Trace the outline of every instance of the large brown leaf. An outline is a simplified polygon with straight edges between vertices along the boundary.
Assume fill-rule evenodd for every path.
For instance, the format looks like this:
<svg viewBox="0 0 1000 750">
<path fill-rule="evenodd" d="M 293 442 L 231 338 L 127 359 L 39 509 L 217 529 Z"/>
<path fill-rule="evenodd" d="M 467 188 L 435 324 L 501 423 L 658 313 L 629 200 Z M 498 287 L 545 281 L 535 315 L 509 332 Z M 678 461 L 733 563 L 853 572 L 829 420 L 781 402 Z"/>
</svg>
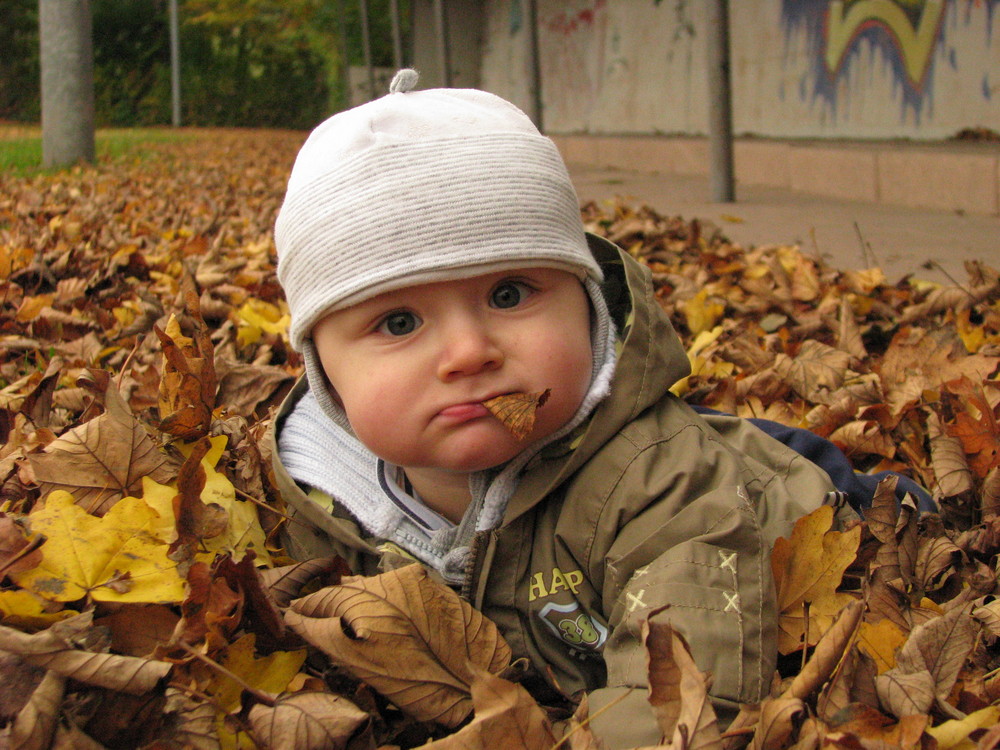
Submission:
<svg viewBox="0 0 1000 750">
<path fill-rule="evenodd" d="M 898 716 L 928 712 L 936 699 L 941 702 L 945 702 L 957 679 L 967 657 L 975 644 L 978 626 L 969 615 L 968 608 L 959 607 L 914 628 L 897 655 L 897 666 L 880 675 L 877 679 L 880 700 Z"/>
<path fill-rule="evenodd" d="M 340 750 L 345 747 L 357 729 L 369 719 L 369 715 L 342 696 L 324 692 L 302 692 L 283 696 L 277 699 L 274 706 L 255 705 L 249 712 L 249 719 L 256 735 L 269 750 Z"/>
<path fill-rule="evenodd" d="M 783 693 L 784 697 L 807 699 L 828 680 L 843 657 L 854 636 L 860 622 L 864 607 L 862 601 L 853 601 L 845 606 L 831 628 L 823 634 L 811 656 L 799 674 L 795 676 Z"/>
<path fill-rule="evenodd" d="M 57 623 L 45 630 L 31 635 L 0 625 L 0 649 L 19 655 L 27 662 L 83 683 L 131 694 L 142 694 L 150 691 L 171 669 L 171 664 L 150 659 L 87 651 L 77 647 L 73 639 L 88 631 L 91 625 L 92 617 L 88 612 Z"/>
<path fill-rule="evenodd" d="M 668 746 L 694 749 L 721 748 L 721 739 L 715 713 L 709 700 L 705 676 L 695 664 L 686 641 L 667 621 L 654 622 L 655 612 L 641 625 L 648 658 L 649 701 Z"/>
<path fill-rule="evenodd" d="M 440 740 L 428 743 L 422 747 L 428 750 L 496 750 L 500 748 L 517 748 L 527 750 L 551 750 L 558 745 L 551 725 L 545 712 L 524 688 L 494 675 L 485 670 L 474 668 L 471 694 L 476 717 L 460 730 Z"/>
<path fill-rule="evenodd" d="M 431 580 L 423 566 L 412 565 L 373 577 L 345 577 L 338 586 L 329 587 L 292 602 L 285 614 L 287 625 L 358 678 L 366 682 L 406 712 L 421 721 L 433 721 L 453 728 L 472 712 L 471 685 L 476 667 L 496 674 L 509 664 L 511 651 L 494 624 L 447 587 Z"/>
<path fill-rule="evenodd" d="M 67 431 L 45 448 L 43 452 L 28 455 L 28 459 L 43 496 L 59 488 L 70 492 L 81 507 L 96 515 L 103 515 L 122 497 L 130 495 L 141 496 L 143 476 L 167 484 L 175 477 L 179 463 L 160 450 L 131 412 L 108 373 L 93 371 L 79 381 L 97 393 L 106 408 L 103 414 Z"/>
</svg>

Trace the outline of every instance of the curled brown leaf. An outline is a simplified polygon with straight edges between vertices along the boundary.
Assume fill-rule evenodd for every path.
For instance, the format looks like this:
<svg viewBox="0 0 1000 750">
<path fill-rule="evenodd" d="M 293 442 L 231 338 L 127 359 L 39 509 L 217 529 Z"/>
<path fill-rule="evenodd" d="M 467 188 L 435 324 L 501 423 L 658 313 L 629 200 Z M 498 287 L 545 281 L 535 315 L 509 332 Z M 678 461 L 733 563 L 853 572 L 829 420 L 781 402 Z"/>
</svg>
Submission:
<svg viewBox="0 0 1000 750">
<path fill-rule="evenodd" d="M 433 721 L 451 728 L 465 719 L 472 710 L 470 687 L 476 667 L 496 674 L 510 663 L 511 651 L 494 624 L 445 585 L 432 581 L 423 566 L 411 565 L 373 577 L 346 576 L 341 583 L 292 602 L 284 617 L 288 626 L 359 679 L 366 682 L 406 712 L 421 721 Z"/>
<path fill-rule="evenodd" d="M 536 409 L 544 405 L 551 392 L 550 388 L 543 391 L 534 393 L 519 392 L 502 395 L 483 402 L 483 404 L 518 440 L 522 440 L 528 436 L 534 427 Z"/>
</svg>

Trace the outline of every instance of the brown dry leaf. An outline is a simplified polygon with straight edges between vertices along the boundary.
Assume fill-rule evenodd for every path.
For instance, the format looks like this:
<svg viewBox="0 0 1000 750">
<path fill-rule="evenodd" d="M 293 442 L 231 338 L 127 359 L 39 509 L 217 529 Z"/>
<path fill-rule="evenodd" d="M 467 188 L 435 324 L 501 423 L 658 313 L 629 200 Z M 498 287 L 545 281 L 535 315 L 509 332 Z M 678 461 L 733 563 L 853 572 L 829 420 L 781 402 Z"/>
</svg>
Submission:
<svg viewBox="0 0 1000 750">
<path fill-rule="evenodd" d="M 175 628 L 172 641 L 194 643 L 204 640 L 212 649 L 223 648 L 238 625 L 243 613 L 243 596 L 231 589 L 224 578 L 215 576 L 206 563 L 199 561 L 190 565 L 187 575 L 188 595 L 181 604 L 181 618 Z"/>
<path fill-rule="evenodd" d="M 477 667 L 472 667 L 473 678 L 471 686 L 471 693 L 475 716 L 463 729 L 444 738 L 421 746 L 430 750 L 496 750 L 500 748 L 523 748 L 527 750 L 551 750 L 559 745 L 545 712 L 524 688 Z"/>
<path fill-rule="evenodd" d="M 29 663 L 86 684 L 131 694 L 148 693 L 172 669 L 170 664 L 155 660 L 82 650 L 76 644 L 75 639 L 91 627 L 92 615 L 85 613 L 57 623 L 38 633 L 31 635 L 0 625 L 0 649 L 19 655 Z"/>
<path fill-rule="evenodd" d="M 898 717 L 925 714 L 929 712 L 934 703 L 934 678 L 928 671 L 905 672 L 895 668 L 876 676 L 875 682 L 880 704 L 889 712 Z"/>
<path fill-rule="evenodd" d="M 947 426 L 948 434 L 959 439 L 966 454 L 970 456 L 969 465 L 975 475 L 981 478 L 986 476 L 989 471 L 1000 465 L 1000 425 L 992 407 L 987 401 L 980 387 L 976 387 L 968 381 L 963 381 L 964 385 L 960 389 L 960 394 L 963 398 L 965 409 L 956 414 L 954 424 Z"/>
<path fill-rule="evenodd" d="M 360 726 L 369 720 L 368 714 L 342 696 L 330 693 L 316 692 L 302 692 L 278 697 L 274 706 L 256 705 L 250 709 L 249 720 L 256 736 L 271 750 L 342 750 Z"/>
<path fill-rule="evenodd" d="M 836 592 L 845 571 L 853 561 L 860 541 L 860 526 L 845 532 L 832 531 L 833 509 L 829 506 L 821 506 L 795 523 L 790 539 L 780 538 L 776 540 L 771 557 L 772 569 L 776 584 L 779 613 L 779 652 L 788 653 L 802 648 L 806 629 L 804 606 L 808 606 L 808 639 L 810 644 L 815 644 L 832 623 L 843 607 L 855 600 L 850 594 Z"/>
<path fill-rule="evenodd" d="M 944 702 L 951 691 L 968 656 L 974 645 L 979 628 L 970 615 L 967 607 L 958 607 L 914 628 L 897 655 L 897 666 L 880 675 L 876 682 L 881 700 L 898 716 L 908 715 L 900 712 L 928 713 L 935 699 Z"/>
<path fill-rule="evenodd" d="M 115 652 L 138 657 L 151 656 L 159 646 L 169 641 L 180 618 L 171 608 L 163 605 L 137 605 L 132 607 L 122 608 L 107 616 L 98 618 L 94 622 L 95 626 L 108 628 L 111 635 L 111 647 Z"/>
<path fill-rule="evenodd" d="M 351 576 L 351 571 L 344 560 L 340 556 L 321 557 L 277 568 L 263 569 L 258 572 L 262 585 L 267 589 L 277 606 L 286 608 L 293 599 L 302 595 L 303 588 L 310 583 L 318 581 L 327 586 L 338 584 L 343 576 Z"/>
<path fill-rule="evenodd" d="M 228 516 L 219 504 L 202 502 L 201 496 L 206 484 L 206 474 L 202 466 L 202 460 L 211 448 L 209 440 L 201 437 L 193 446 L 189 455 L 180 468 L 177 481 L 178 492 L 173 498 L 172 504 L 177 538 L 169 545 L 169 558 L 177 563 L 181 576 L 185 576 L 204 540 L 216 537 L 225 531 L 228 521 Z"/>
<path fill-rule="evenodd" d="M 930 722 L 928 716 L 914 715 L 900 717 L 899 723 L 894 723 L 887 717 L 871 707 L 855 704 L 838 717 L 838 721 L 830 728 L 834 731 L 827 735 L 827 739 L 834 740 L 833 746 L 875 748 L 899 748 L 907 750 L 917 750 L 923 747 L 922 738 L 924 731 Z M 842 738 L 840 742 L 835 741 Z"/>
<path fill-rule="evenodd" d="M 589 723 L 589 705 L 586 692 L 580 698 L 579 704 L 573 714 L 565 720 L 553 722 L 553 731 L 558 737 L 558 744 L 554 747 L 563 750 L 601 750 L 601 746 L 591 731 Z"/>
<path fill-rule="evenodd" d="M 891 436 L 884 433 L 879 423 L 871 420 L 854 420 L 839 427 L 829 436 L 829 440 L 836 445 L 849 457 L 859 454 L 873 454 L 883 456 L 890 459 L 896 456 L 896 446 Z"/>
<path fill-rule="evenodd" d="M 991 595 L 979 600 L 971 615 L 982 623 L 993 637 L 1000 638 L 1000 600 Z"/>
<path fill-rule="evenodd" d="M 811 656 L 799 674 L 795 676 L 783 693 L 783 697 L 807 699 L 828 680 L 844 656 L 858 629 L 864 609 L 864 603 L 857 600 L 846 605 L 832 625 L 820 638 Z"/>
<path fill-rule="evenodd" d="M 962 559 L 962 553 L 960 548 L 945 535 L 921 539 L 918 548 L 916 561 L 914 567 L 914 579 L 917 586 L 923 591 L 932 591 L 941 587 L 960 564 Z"/>
<path fill-rule="evenodd" d="M 521 392 L 502 395 L 483 402 L 485 407 L 510 430 L 516 439 L 522 440 L 530 434 L 534 426 L 536 409 L 544 405 L 550 394 L 550 389 L 535 393 L 525 393 Z"/>
<path fill-rule="evenodd" d="M 764 699 L 760 708 L 760 716 L 756 731 L 749 746 L 750 750 L 771 750 L 785 747 L 802 718 L 807 712 L 807 705 L 801 700 L 796 698 L 781 697 Z"/>
<path fill-rule="evenodd" d="M 66 678 L 52 671 L 48 671 L 25 705 L 17 715 L 10 730 L 10 747 L 16 750 L 46 750 L 50 747 L 58 722 L 65 690 Z"/>
<path fill-rule="evenodd" d="M 948 432 L 939 415 L 934 411 L 926 410 L 927 422 L 927 433 L 931 454 L 932 465 L 938 485 L 937 489 L 943 497 L 954 497 L 974 489 L 973 476 L 960 440 Z"/>
<path fill-rule="evenodd" d="M 884 581 L 901 579 L 904 587 L 909 587 L 913 581 L 918 554 L 918 514 L 911 498 L 907 497 L 899 502 L 896 497 L 897 477 L 892 475 L 880 481 L 876 489 L 871 507 L 863 511 L 863 515 L 873 536 L 880 542 L 875 558 L 868 566 L 872 572 L 878 571 Z"/>
<path fill-rule="evenodd" d="M 475 666 L 496 673 L 508 666 L 512 652 L 493 623 L 463 600 L 451 589 L 430 579 L 422 565 L 411 565 L 373 577 L 345 577 L 341 583 L 292 602 L 284 617 L 292 629 L 354 675 L 373 687 L 402 709 L 420 721 L 432 721 L 452 727 L 461 722 L 473 708 L 469 692 Z"/>
<path fill-rule="evenodd" d="M 828 722 L 851 705 L 878 705 L 877 699 L 874 695 L 874 685 L 875 669 L 869 657 L 859 651 L 855 645 L 846 650 L 829 680 L 821 689 L 816 699 L 816 713 L 819 718 Z M 870 678 L 870 691 L 864 690 Z M 870 700 L 866 698 L 865 692 L 871 692 Z"/>
<path fill-rule="evenodd" d="M 13 575 L 37 566 L 41 561 L 42 555 L 39 549 L 41 539 L 29 540 L 23 527 L 6 514 L 0 512 L 0 580 L 5 575 Z"/>
<path fill-rule="evenodd" d="M 91 371 L 86 377 L 81 376 L 80 384 L 87 386 L 103 400 L 105 413 L 69 430 L 52 442 L 40 453 L 29 454 L 28 459 L 43 496 L 59 489 L 68 490 L 83 508 L 96 515 L 102 515 L 124 496 L 141 494 L 143 477 L 147 477 L 165 484 L 173 480 L 179 463 L 160 450 L 133 415 L 107 372 Z"/>
<path fill-rule="evenodd" d="M 848 299 L 844 297 L 841 301 L 838 315 L 837 344 L 838 348 L 850 354 L 859 360 L 864 360 L 867 356 L 867 351 L 864 342 L 861 329 L 858 324 Z"/>
<path fill-rule="evenodd" d="M 275 400 L 275 394 L 281 396 L 294 381 L 293 375 L 281 368 L 273 366 L 217 360 L 215 367 L 218 374 L 218 389 L 217 402 L 230 413 L 249 418 L 257 411 L 259 407 Z"/>
<path fill-rule="evenodd" d="M 983 480 L 981 488 L 981 499 L 980 506 L 983 517 L 1000 515 L 1000 466 L 990 471 Z"/>
<path fill-rule="evenodd" d="M 74 724 L 67 726 L 61 724 L 56 727 L 56 736 L 49 750 L 106 750 L 105 746 L 95 741 L 88 735 L 83 732 Z"/>
<path fill-rule="evenodd" d="M 775 358 L 774 369 L 802 398 L 821 403 L 832 403 L 831 394 L 842 386 L 847 375 L 852 358 L 850 354 L 814 340 L 806 340 L 793 359 L 781 353 Z"/>
<path fill-rule="evenodd" d="M 950 381 L 965 377 L 974 382 L 980 382 L 991 374 L 1000 363 L 1000 358 L 979 354 L 969 355 L 955 330 L 943 328 L 930 330 L 913 327 L 903 327 L 895 335 L 877 368 L 881 376 L 886 399 L 894 414 L 898 414 L 921 399 L 925 391 L 939 388 Z"/>
<path fill-rule="evenodd" d="M 648 656 L 649 701 L 668 746 L 693 749 L 722 747 L 716 716 L 708 697 L 705 676 L 699 671 L 692 658 L 686 640 L 667 622 L 653 622 L 653 618 L 662 610 L 656 610 L 642 623 L 642 637 Z"/>
<path fill-rule="evenodd" d="M 166 692 L 167 699 L 165 713 L 170 720 L 168 725 L 170 729 L 169 738 L 185 750 L 222 750 L 223 746 L 219 735 L 216 708 L 212 703 L 194 699 L 173 688 L 168 688 Z M 230 741 L 234 739 L 230 730 L 229 735 Z"/>
<path fill-rule="evenodd" d="M 159 391 L 160 427 L 163 431 L 186 440 L 193 440 L 206 436 L 211 424 L 217 386 L 214 365 L 214 348 L 206 325 L 201 316 L 197 295 L 189 288 L 185 296 L 187 318 L 193 327 L 193 337 L 184 336 L 179 319 L 172 313 L 163 331 L 154 325 L 154 330 L 160 340 L 164 359 Z"/>
</svg>

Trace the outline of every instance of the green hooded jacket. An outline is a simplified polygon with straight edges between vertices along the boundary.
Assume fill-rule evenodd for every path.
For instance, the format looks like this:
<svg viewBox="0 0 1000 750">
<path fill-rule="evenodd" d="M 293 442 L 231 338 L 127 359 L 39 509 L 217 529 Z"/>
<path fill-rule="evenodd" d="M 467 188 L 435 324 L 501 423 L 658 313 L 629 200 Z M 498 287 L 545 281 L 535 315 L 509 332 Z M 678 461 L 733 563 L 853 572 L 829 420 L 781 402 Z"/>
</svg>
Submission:
<svg viewBox="0 0 1000 750">
<path fill-rule="evenodd" d="M 838 496 L 825 472 L 746 421 L 730 416 L 699 416 L 668 390 L 690 370 L 680 339 L 655 298 L 650 271 L 610 243 L 590 235 L 590 247 L 606 272 L 605 296 L 619 331 L 625 332 L 610 393 L 573 437 L 546 448 L 528 463 L 498 528 L 479 533 L 461 594 L 498 625 L 516 657 L 528 658 L 537 679 L 569 695 L 587 691 L 593 731 L 610 749 L 659 743 L 660 733 L 647 699 L 647 659 L 641 636 L 641 625 L 651 612 L 684 634 L 699 668 L 712 674 L 711 696 L 723 726 L 729 723 L 741 703 L 756 703 L 766 695 L 775 668 L 777 615 L 769 555 L 775 538 L 788 535 L 796 519 Z M 288 552 L 298 559 L 339 552 L 358 574 L 373 574 L 411 562 L 398 548 L 371 537 L 341 508 L 297 485 L 282 466 L 272 431 L 271 440 L 274 473 L 290 510 L 301 522 L 288 525 Z M 275 420 L 276 429 L 308 387 L 303 379 L 289 396 Z"/>
</svg>

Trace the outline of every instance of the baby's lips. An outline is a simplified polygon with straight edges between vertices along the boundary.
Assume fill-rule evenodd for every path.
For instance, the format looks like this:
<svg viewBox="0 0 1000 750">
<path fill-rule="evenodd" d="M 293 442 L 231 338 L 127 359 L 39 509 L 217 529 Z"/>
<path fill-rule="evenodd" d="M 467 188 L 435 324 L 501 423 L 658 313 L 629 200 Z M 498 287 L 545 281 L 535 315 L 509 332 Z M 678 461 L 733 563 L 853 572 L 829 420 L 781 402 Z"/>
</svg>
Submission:
<svg viewBox="0 0 1000 750">
<path fill-rule="evenodd" d="M 551 392 L 551 388 L 543 391 L 532 393 L 519 392 L 501 395 L 487 400 L 482 403 L 513 435 L 518 440 L 522 440 L 530 434 L 534 426 L 536 409 L 545 404 Z"/>
</svg>

